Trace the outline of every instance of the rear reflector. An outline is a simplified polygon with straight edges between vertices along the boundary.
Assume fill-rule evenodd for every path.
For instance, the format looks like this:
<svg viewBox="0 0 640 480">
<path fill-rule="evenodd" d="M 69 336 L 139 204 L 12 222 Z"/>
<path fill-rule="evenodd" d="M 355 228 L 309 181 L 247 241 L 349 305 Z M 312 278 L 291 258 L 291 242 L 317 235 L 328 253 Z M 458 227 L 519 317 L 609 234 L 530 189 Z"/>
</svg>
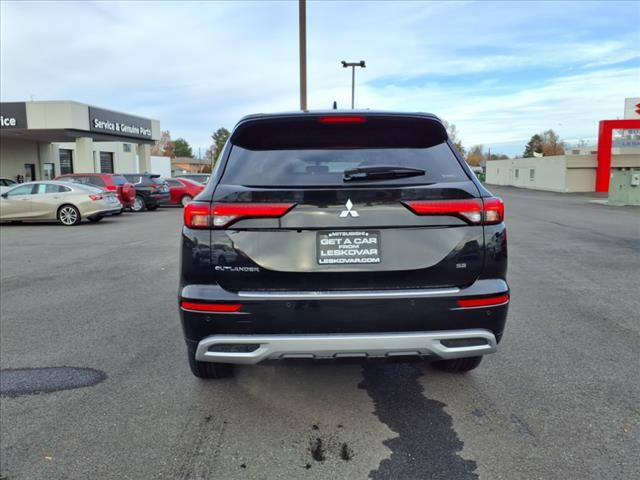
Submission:
<svg viewBox="0 0 640 480">
<path fill-rule="evenodd" d="M 239 203 L 217 204 L 211 205 L 202 203 L 192 202 L 185 207 L 184 212 L 185 226 L 192 228 L 225 228 L 234 223 L 242 219 L 255 218 L 277 218 L 281 217 L 293 208 L 296 204 L 248 203 Z"/>
<path fill-rule="evenodd" d="M 469 299 L 461 299 L 457 300 L 458 307 L 465 308 L 484 307 L 500 305 L 509 302 L 509 294 L 503 294 L 498 296 L 481 298 Z"/>
<path fill-rule="evenodd" d="M 502 222 L 504 218 L 504 205 L 501 199 L 494 197 L 489 198 L 479 199 L 442 200 L 426 201 L 410 201 L 404 202 L 405 206 L 418 215 L 438 215 L 455 216 L 465 221 L 470 224 L 480 225 L 481 224 L 496 224 Z"/>
<path fill-rule="evenodd" d="M 183 309 L 196 311 L 207 312 L 236 312 L 240 310 L 242 306 L 241 304 L 233 304 L 211 303 L 201 303 L 187 302 L 183 301 L 180 305 Z"/>
<path fill-rule="evenodd" d="M 329 124 L 361 124 L 366 122 L 366 118 L 361 116 L 346 115 L 344 116 L 323 116 L 319 118 L 320 123 Z"/>
</svg>

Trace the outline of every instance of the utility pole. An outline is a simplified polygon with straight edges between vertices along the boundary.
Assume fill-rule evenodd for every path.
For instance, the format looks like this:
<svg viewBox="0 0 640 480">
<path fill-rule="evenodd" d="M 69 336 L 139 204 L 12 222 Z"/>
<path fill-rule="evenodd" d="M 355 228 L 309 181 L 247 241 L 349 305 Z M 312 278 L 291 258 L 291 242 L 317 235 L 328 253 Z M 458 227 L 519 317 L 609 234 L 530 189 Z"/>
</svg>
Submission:
<svg viewBox="0 0 640 480">
<path fill-rule="evenodd" d="M 352 67 L 352 77 L 351 100 L 351 108 L 354 109 L 354 101 L 355 81 L 355 67 L 360 67 L 364 68 L 366 67 L 364 59 L 359 62 L 348 62 L 344 61 L 341 61 L 343 68 Z"/>
<path fill-rule="evenodd" d="M 306 57 L 306 0 L 299 0 L 299 49 L 300 61 L 299 59 L 300 67 L 300 108 L 303 112 L 307 110 L 307 80 Z"/>
</svg>

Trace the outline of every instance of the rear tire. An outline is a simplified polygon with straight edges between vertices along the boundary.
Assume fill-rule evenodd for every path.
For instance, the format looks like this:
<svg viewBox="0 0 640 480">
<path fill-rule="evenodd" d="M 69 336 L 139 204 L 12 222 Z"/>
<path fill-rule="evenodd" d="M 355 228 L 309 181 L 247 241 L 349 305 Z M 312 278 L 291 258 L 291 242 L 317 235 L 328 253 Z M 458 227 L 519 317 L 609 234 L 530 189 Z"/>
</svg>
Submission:
<svg viewBox="0 0 640 480">
<path fill-rule="evenodd" d="M 436 361 L 431 364 L 439 370 L 450 373 L 464 373 L 474 369 L 480 365 L 483 356 L 474 356 L 476 357 L 471 357 Z"/>
<path fill-rule="evenodd" d="M 81 218 L 80 213 L 77 208 L 72 205 L 64 205 L 59 208 L 57 216 L 58 220 L 65 226 L 73 226 L 78 224 L 81 222 Z"/>
<path fill-rule="evenodd" d="M 202 362 L 195 360 L 195 356 L 190 352 L 188 352 L 189 365 L 192 373 L 195 376 L 202 379 L 218 379 L 231 376 L 233 372 L 233 366 L 230 364 L 220 363 Z"/>
<path fill-rule="evenodd" d="M 134 212 L 140 212 L 144 210 L 146 206 L 145 201 L 143 197 L 139 195 L 136 195 L 136 196 L 133 203 L 130 208 Z"/>
</svg>

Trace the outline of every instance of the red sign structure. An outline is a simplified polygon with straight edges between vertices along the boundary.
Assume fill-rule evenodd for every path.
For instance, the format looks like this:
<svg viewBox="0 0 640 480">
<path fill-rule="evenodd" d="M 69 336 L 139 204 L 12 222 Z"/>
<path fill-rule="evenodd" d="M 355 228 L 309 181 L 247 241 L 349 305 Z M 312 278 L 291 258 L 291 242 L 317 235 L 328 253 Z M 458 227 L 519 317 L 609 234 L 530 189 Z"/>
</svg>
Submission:
<svg viewBox="0 0 640 480">
<path fill-rule="evenodd" d="M 609 192 L 611 162 L 612 136 L 613 130 L 620 129 L 640 129 L 640 120 L 632 119 L 624 120 L 604 120 L 600 121 L 599 128 L 597 159 L 596 182 L 595 188 L 596 192 Z"/>
</svg>

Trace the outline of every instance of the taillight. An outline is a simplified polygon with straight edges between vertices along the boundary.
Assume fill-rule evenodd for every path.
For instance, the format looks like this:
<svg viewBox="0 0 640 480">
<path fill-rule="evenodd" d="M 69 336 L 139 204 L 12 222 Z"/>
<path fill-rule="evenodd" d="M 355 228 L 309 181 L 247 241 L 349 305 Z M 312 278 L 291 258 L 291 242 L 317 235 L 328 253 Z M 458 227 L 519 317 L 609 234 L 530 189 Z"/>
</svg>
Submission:
<svg viewBox="0 0 640 480">
<path fill-rule="evenodd" d="M 501 295 L 489 297 L 482 298 L 468 299 L 461 299 L 457 300 L 457 303 L 460 308 L 473 308 L 495 306 L 507 303 L 509 300 L 509 294 L 501 294 Z"/>
<path fill-rule="evenodd" d="M 496 224 L 501 223 L 504 219 L 504 203 L 501 198 L 495 197 L 492 197 L 483 199 L 484 205 L 484 224 Z"/>
<path fill-rule="evenodd" d="M 366 122 L 366 118 L 362 116 L 348 115 L 338 116 L 337 114 L 332 116 L 323 116 L 319 118 L 319 123 L 330 124 L 361 124 Z"/>
<path fill-rule="evenodd" d="M 186 205 L 184 212 L 184 218 L 185 226 L 192 228 L 225 228 L 234 223 L 242 219 L 255 218 L 280 218 L 295 206 L 295 204 L 249 203 L 240 203 L 218 204 L 211 205 L 202 203 L 193 202 Z"/>
<path fill-rule="evenodd" d="M 403 202 L 405 206 L 418 215 L 438 215 L 455 216 L 471 224 L 477 225 L 484 224 L 494 224 L 502 222 L 504 218 L 504 205 L 501 199 L 494 197 L 489 198 L 479 199 L 442 200 L 426 201 L 411 201 Z"/>
<path fill-rule="evenodd" d="M 231 312 L 236 312 L 240 310 L 242 306 L 241 304 L 234 304 L 212 303 L 199 303 L 182 301 L 180 304 L 181 308 L 188 310 L 204 312 L 222 312 L 226 313 Z"/>
<path fill-rule="evenodd" d="M 478 199 L 467 199 L 463 200 L 446 200 L 424 201 L 409 201 L 404 203 L 408 208 L 418 215 L 439 215 L 454 216 L 473 224 L 480 224 L 482 220 L 482 202 Z"/>
<path fill-rule="evenodd" d="M 209 204 L 190 202 L 184 208 L 184 223 L 187 227 L 196 229 L 209 228 L 210 226 L 210 217 L 211 209 Z"/>
<path fill-rule="evenodd" d="M 115 185 L 107 185 L 106 188 L 106 190 L 113 191 L 117 191 L 117 188 L 119 188 Z"/>
<path fill-rule="evenodd" d="M 90 193 L 89 198 L 93 201 L 101 200 L 103 197 L 102 195 L 98 194 L 91 194 Z"/>
</svg>

